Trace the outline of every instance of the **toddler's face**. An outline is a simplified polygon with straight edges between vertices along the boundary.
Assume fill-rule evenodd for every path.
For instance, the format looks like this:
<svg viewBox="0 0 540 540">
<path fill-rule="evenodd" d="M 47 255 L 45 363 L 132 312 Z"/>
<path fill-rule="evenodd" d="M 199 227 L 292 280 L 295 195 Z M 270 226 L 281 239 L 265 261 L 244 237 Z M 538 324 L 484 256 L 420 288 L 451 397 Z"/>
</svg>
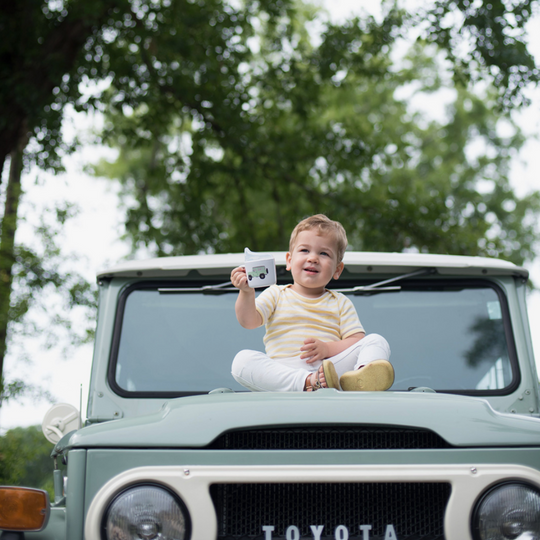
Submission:
<svg viewBox="0 0 540 540">
<path fill-rule="evenodd" d="M 287 270 L 291 271 L 294 281 L 294 288 L 298 292 L 307 296 L 320 296 L 332 278 L 337 279 L 343 270 L 343 263 L 337 261 L 337 242 L 333 235 L 327 234 L 320 234 L 315 230 L 306 230 L 299 233 L 291 253 L 287 253 Z"/>
</svg>

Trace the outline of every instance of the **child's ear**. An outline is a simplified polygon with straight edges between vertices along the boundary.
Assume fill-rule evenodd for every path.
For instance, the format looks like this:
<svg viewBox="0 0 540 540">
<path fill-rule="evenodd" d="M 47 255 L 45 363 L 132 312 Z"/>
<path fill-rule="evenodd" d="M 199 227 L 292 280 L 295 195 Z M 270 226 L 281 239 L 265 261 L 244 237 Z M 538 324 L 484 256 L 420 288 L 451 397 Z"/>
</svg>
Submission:
<svg viewBox="0 0 540 540">
<path fill-rule="evenodd" d="M 337 280 L 340 276 L 344 268 L 344 263 L 342 262 L 340 262 L 337 266 L 335 271 L 332 278 Z"/>
<path fill-rule="evenodd" d="M 288 252 L 286 254 L 286 270 L 289 271 L 291 270 L 291 254 L 292 253 Z"/>
</svg>

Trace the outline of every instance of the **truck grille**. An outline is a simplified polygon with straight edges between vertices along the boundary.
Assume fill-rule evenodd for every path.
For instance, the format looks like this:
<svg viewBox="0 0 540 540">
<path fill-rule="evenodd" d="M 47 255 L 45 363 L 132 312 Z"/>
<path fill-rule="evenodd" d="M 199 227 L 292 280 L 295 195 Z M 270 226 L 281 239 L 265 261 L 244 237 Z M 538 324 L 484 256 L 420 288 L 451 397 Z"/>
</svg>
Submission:
<svg viewBox="0 0 540 540">
<path fill-rule="evenodd" d="M 428 430 L 396 427 L 360 426 L 326 426 L 306 427 L 302 426 L 294 428 L 265 428 L 225 432 L 210 445 L 210 449 L 259 450 L 289 450 L 368 449 L 427 449 L 448 448 L 452 446 L 434 432 Z"/>
<path fill-rule="evenodd" d="M 302 538 L 314 538 L 310 526 L 325 525 L 321 539 L 334 539 L 337 526 L 347 527 L 349 538 L 364 538 L 359 525 L 371 525 L 370 540 L 384 539 L 388 525 L 393 526 L 396 536 L 401 540 L 444 540 L 443 525 L 444 515 L 451 489 L 448 483 L 278 483 L 274 484 L 216 484 L 211 487 L 211 495 L 216 510 L 218 523 L 218 540 L 255 539 L 266 539 L 262 526 L 274 526 L 272 540 L 285 539 L 287 528 L 292 525 L 297 527 Z M 316 466 L 312 472 L 316 477 Z"/>
</svg>

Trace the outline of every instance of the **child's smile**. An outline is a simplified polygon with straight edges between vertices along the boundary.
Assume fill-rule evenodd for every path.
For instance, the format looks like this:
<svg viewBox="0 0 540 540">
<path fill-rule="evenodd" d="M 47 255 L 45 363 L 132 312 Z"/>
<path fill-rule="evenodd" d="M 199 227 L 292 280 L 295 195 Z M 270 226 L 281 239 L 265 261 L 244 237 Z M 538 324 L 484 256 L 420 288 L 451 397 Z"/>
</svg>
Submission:
<svg viewBox="0 0 540 540">
<path fill-rule="evenodd" d="M 343 263 L 338 263 L 337 259 L 336 240 L 332 235 L 320 235 L 316 230 L 306 230 L 299 233 L 292 252 L 287 254 L 287 269 L 291 271 L 294 281 L 293 290 L 307 297 L 317 297 L 323 294 L 326 286 L 332 278 L 337 279 L 343 268 Z"/>
</svg>

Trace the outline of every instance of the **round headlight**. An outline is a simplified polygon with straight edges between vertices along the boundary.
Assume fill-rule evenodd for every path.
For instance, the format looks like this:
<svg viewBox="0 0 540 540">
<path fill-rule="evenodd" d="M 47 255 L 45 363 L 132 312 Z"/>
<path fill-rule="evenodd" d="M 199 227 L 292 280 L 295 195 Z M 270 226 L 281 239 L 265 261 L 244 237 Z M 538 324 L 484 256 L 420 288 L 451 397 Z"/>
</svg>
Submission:
<svg viewBox="0 0 540 540">
<path fill-rule="evenodd" d="M 522 483 L 506 483 L 494 487 L 487 491 L 477 504 L 473 517 L 473 530 L 477 539 L 484 540 L 540 540 L 540 490 L 530 485 Z"/>
<path fill-rule="evenodd" d="M 134 486 L 119 494 L 111 503 L 106 514 L 104 522 L 104 531 L 106 540 L 187 540 L 189 536 L 189 516 L 185 507 L 181 501 L 164 488 L 152 485 Z"/>
</svg>

